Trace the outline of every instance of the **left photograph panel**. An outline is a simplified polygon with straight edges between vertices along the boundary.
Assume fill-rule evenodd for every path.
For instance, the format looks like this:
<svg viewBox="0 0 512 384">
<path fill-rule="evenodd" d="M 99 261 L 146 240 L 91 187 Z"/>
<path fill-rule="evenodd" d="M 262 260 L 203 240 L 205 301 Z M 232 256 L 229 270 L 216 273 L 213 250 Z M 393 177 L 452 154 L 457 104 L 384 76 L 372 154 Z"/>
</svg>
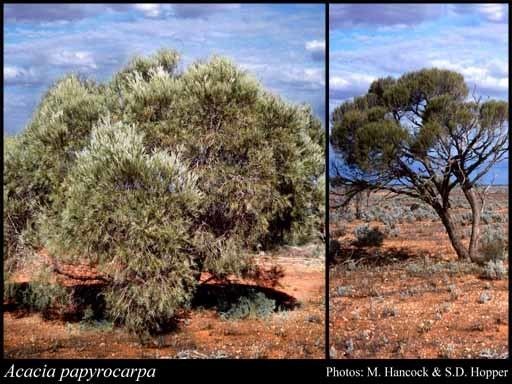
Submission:
<svg viewBox="0 0 512 384">
<path fill-rule="evenodd" d="M 4 4 L 4 38 L 3 291 L 4 358 L 231 358 L 324 358 L 325 344 L 325 227 L 325 5 L 286 4 L 218 5 L 148 4 Z"/>
</svg>

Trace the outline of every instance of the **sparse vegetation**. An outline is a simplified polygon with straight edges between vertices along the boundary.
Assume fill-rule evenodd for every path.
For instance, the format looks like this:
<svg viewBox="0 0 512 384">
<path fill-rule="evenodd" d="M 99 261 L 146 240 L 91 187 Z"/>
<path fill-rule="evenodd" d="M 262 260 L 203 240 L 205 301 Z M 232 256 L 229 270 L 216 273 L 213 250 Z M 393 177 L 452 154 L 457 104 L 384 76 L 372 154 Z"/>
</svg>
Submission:
<svg viewBox="0 0 512 384">
<path fill-rule="evenodd" d="M 492 298 L 490 293 L 485 291 L 481 293 L 479 298 L 478 301 L 479 303 L 484 304 L 490 301 L 491 299 Z"/>
<path fill-rule="evenodd" d="M 238 304 L 238 298 L 251 297 L 250 286 L 241 290 L 235 280 L 232 284 L 205 281 L 199 285 L 190 308 L 166 329 L 141 343 L 124 328 L 101 316 L 95 307 L 96 301 L 83 306 L 79 316 L 55 321 L 47 321 L 38 313 L 32 313 L 18 307 L 6 310 L 4 314 L 4 354 L 10 358 L 152 358 L 208 358 L 216 356 L 234 358 L 323 358 L 325 346 L 323 340 L 325 330 L 324 315 L 325 311 L 323 295 L 324 259 L 311 257 L 315 249 L 311 246 L 298 247 L 281 247 L 272 252 L 272 260 L 283 268 L 284 278 L 276 288 L 264 288 L 260 285 L 254 286 L 253 293 L 261 292 L 266 298 L 263 302 L 274 301 L 274 306 L 266 306 L 269 317 L 246 317 L 240 320 L 225 320 L 222 314 Z M 288 303 L 295 298 L 301 303 L 298 307 Z M 259 267 L 263 258 L 257 260 Z"/>
<path fill-rule="evenodd" d="M 491 348 L 495 356 L 504 354 L 508 347 L 508 324 L 506 320 L 508 311 L 508 260 L 502 257 L 508 250 L 506 221 L 479 224 L 482 233 L 477 256 L 486 262 L 458 259 L 450 244 L 443 225 L 426 206 L 407 196 L 396 196 L 389 198 L 387 193 L 375 192 L 370 198 L 368 208 L 360 207 L 361 220 L 345 214 L 355 211 L 354 202 L 340 210 L 339 221 L 343 223 L 347 233 L 340 237 L 342 252 L 331 265 L 330 280 L 331 340 L 339 358 L 481 358 L 482 343 L 488 343 L 488 331 L 492 328 L 496 335 Z M 489 217 L 505 216 L 508 200 L 507 187 L 488 187 L 485 209 Z M 377 228 L 385 235 L 380 247 L 358 247 L 355 230 L 359 227 Z M 455 191 L 453 210 L 457 217 L 470 218 L 466 213 L 470 208 L 459 189 Z M 354 349 L 350 355 L 345 352 L 344 342 L 347 338 L 354 340 Z M 379 336 L 372 335 L 369 323 L 379 330 Z M 470 240 L 471 228 L 465 227 L 466 241 Z M 453 323 L 453 316 L 459 316 L 457 322 Z M 339 222 L 330 222 L 333 229 Z M 394 229 L 398 230 L 396 236 L 391 235 Z M 332 200 L 336 203 L 336 197 L 331 196 Z"/>
<path fill-rule="evenodd" d="M 7 282 L 4 287 L 4 299 L 8 302 L 16 303 L 19 307 L 35 311 L 40 311 L 46 318 L 53 313 L 58 313 L 64 311 L 68 308 L 73 305 L 70 291 L 51 280 L 51 272 L 46 268 L 38 272 L 33 278 L 32 284 L 22 284 Z"/>
<path fill-rule="evenodd" d="M 398 315 L 398 311 L 397 308 L 393 307 L 385 307 L 382 312 L 382 317 L 394 317 Z"/>
</svg>

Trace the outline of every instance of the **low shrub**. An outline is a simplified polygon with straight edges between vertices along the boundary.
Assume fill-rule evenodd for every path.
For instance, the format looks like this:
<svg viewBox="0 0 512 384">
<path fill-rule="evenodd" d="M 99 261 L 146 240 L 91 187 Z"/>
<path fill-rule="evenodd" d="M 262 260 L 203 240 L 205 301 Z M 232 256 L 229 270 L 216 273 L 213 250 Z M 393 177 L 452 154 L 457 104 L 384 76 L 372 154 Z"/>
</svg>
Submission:
<svg viewBox="0 0 512 384">
<path fill-rule="evenodd" d="M 493 216 L 491 214 L 487 213 L 483 213 L 480 219 L 483 224 L 491 224 L 494 220 Z M 471 219 L 469 219 L 468 222 L 471 222 Z"/>
<path fill-rule="evenodd" d="M 482 275 L 483 278 L 494 280 L 499 280 L 507 278 L 508 273 L 507 269 L 504 264 L 502 260 L 490 260 L 484 265 Z"/>
<path fill-rule="evenodd" d="M 382 312 L 382 316 L 383 318 L 390 317 L 394 317 L 398 316 L 398 309 L 395 307 L 384 307 Z"/>
<path fill-rule="evenodd" d="M 337 286 L 336 292 L 337 296 L 342 297 L 350 295 L 353 291 L 353 290 L 352 286 L 339 286 L 338 288 Z"/>
<path fill-rule="evenodd" d="M 485 291 L 481 293 L 479 298 L 478 301 L 480 304 L 484 304 L 490 301 L 491 299 L 492 298 L 490 293 Z"/>
<path fill-rule="evenodd" d="M 356 238 L 356 244 L 359 246 L 378 246 L 382 245 L 384 239 L 384 235 L 378 227 L 370 228 L 366 225 L 355 227 L 354 234 Z"/>
<path fill-rule="evenodd" d="M 17 283 L 7 282 L 4 287 L 4 300 L 12 303 L 19 307 L 32 311 L 40 311 L 46 317 L 53 313 L 61 314 L 66 311 L 73 302 L 71 296 L 73 292 L 51 280 L 51 273 L 48 268 L 44 268 L 32 278 L 31 284 L 25 283 L 21 284 Z"/>
<path fill-rule="evenodd" d="M 503 230 L 499 227 L 490 227 L 492 228 L 487 228 L 480 238 L 479 247 L 479 253 L 481 261 L 484 263 L 488 261 L 504 260 L 506 258 L 507 252 L 508 243 L 505 235 Z"/>
<path fill-rule="evenodd" d="M 224 312 L 221 312 L 221 318 L 228 320 L 236 320 L 252 318 L 253 319 L 264 319 L 269 317 L 276 309 L 276 304 L 275 300 L 269 299 L 266 295 L 261 292 L 256 292 L 255 290 L 251 290 L 247 295 L 241 297 L 228 309 Z"/>
</svg>

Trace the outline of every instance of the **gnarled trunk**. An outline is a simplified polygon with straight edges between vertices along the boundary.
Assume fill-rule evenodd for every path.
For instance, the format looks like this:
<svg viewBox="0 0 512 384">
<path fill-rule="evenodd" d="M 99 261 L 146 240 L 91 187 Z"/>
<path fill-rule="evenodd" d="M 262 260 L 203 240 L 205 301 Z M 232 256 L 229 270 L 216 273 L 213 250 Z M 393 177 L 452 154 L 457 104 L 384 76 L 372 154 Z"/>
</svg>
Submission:
<svg viewBox="0 0 512 384">
<path fill-rule="evenodd" d="M 461 237 L 460 232 L 456 227 L 452 217 L 448 209 L 444 208 L 437 208 L 436 211 L 440 217 L 443 224 L 446 230 L 452 245 L 459 259 L 469 259 L 470 255 L 468 251 L 464 246 L 461 241 L 462 237 Z"/>
<path fill-rule="evenodd" d="M 469 247 L 469 257 L 472 261 L 476 261 L 477 255 L 478 242 L 480 235 L 480 223 L 481 209 L 481 205 L 477 198 L 473 189 L 467 189 L 463 188 L 463 192 L 470 205 L 472 213 L 472 222 L 471 235 Z"/>
</svg>

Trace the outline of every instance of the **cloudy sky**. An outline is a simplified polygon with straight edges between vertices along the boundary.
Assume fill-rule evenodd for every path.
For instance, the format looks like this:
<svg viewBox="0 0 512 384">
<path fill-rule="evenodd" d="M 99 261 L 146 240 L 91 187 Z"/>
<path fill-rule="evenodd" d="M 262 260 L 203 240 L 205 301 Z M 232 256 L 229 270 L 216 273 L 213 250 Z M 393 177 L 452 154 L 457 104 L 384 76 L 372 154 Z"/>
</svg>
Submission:
<svg viewBox="0 0 512 384">
<path fill-rule="evenodd" d="M 4 5 L 4 134 L 13 134 L 23 130 L 42 94 L 56 79 L 69 72 L 79 72 L 100 81 L 107 80 L 132 57 L 139 54 L 150 54 L 163 47 L 174 48 L 182 53 L 183 65 L 218 54 L 230 57 L 243 68 L 255 74 L 266 87 L 291 101 L 310 104 L 318 117 L 323 119 L 325 112 L 324 69 L 325 47 L 325 5 L 236 5 L 232 4 L 216 5 L 127 4 L 123 5 L 44 5 Z"/>
<path fill-rule="evenodd" d="M 330 69 L 329 80 L 329 112 L 343 101 L 366 92 L 370 83 L 378 77 L 389 76 L 397 77 L 405 72 L 434 66 L 458 71 L 464 75 L 466 80 L 481 96 L 508 100 L 508 9 L 506 4 L 462 4 L 458 5 L 440 4 L 370 4 L 331 4 L 329 14 L 329 50 Z M 496 183 L 508 183 L 508 162 L 504 162 L 491 171 L 486 181 L 490 181 L 494 176 Z"/>
</svg>

